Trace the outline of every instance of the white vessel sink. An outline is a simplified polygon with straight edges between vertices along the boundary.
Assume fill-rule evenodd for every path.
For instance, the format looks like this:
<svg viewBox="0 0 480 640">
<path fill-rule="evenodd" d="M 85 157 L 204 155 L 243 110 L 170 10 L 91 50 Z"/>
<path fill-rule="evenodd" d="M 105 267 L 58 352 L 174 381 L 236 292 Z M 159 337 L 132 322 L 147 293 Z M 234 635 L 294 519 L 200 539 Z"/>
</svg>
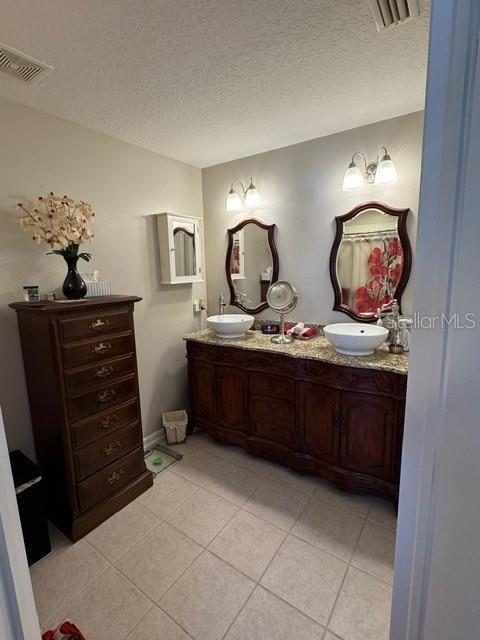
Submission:
<svg viewBox="0 0 480 640">
<path fill-rule="evenodd" d="M 215 315 L 207 318 L 207 326 L 214 331 L 217 336 L 223 338 L 238 338 L 243 337 L 253 324 L 254 320 L 254 316 L 243 314 L 225 314 L 223 315 Z"/>
<path fill-rule="evenodd" d="M 380 346 L 387 338 L 389 332 L 386 328 L 375 325 L 369 325 L 357 323 L 339 323 L 328 325 L 324 327 L 324 333 L 327 338 L 339 353 L 354 356 L 361 356 L 373 354 L 376 348 Z"/>
</svg>

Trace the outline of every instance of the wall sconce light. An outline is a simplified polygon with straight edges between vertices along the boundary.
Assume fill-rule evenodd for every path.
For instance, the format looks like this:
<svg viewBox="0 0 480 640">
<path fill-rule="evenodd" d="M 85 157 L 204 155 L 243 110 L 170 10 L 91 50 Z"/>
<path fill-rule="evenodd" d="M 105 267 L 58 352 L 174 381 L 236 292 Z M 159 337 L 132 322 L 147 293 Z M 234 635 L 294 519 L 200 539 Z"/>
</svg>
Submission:
<svg viewBox="0 0 480 640">
<path fill-rule="evenodd" d="M 388 153 L 387 148 L 382 146 L 378 149 L 376 162 L 368 164 L 365 154 L 359 153 L 355 153 L 352 157 L 352 161 L 348 166 L 344 176 L 342 188 L 343 191 L 354 191 L 365 187 L 365 183 L 379 185 L 383 185 L 393 183 L 397 181 L 397 172 L 395 166 Z M 360 157 L 364 163 L 364 170 L 362 171 L 355 161 L 355 157 Z"/>
<path fill-rule="evenodd" d="M 246 190 L 241 180 L 234 180 L 232 183 L 226 199 L 226 208 L 227 212 L 234 212 L 239 211 L 245 208 L 249 209 L 256 208 L 261 206 L 261 197 L 253 182 L 253 178 L 250 178 L 250 183 Z M 241 186 L 242 193 L 240 195 L 233 186 L 237 184 Z"/>
</svg>

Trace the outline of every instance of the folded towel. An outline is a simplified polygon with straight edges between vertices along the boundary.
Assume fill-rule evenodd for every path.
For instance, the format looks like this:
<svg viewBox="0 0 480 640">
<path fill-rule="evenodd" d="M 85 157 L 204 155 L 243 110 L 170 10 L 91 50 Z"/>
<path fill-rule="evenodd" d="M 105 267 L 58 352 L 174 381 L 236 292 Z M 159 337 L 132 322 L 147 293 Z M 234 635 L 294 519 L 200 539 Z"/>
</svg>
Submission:
<svg viewBox="0 0 480 640">
<path fill-rule="evenodd" d="M 285 323 L 285 333 L 295 338 L 309 338 L 313 337 L 317 335 L 317 329 L 313 327 L 305 327 L 304 322 L 300 322 L 295 325 L 292 323 Z"/>
<path fill-rule="evenodd" d="M 286 333 L 292 335 L 302 335 L 304 328 L 304 322 L 300 322 L 295 325 L 287 330 Z"/>
</svg>

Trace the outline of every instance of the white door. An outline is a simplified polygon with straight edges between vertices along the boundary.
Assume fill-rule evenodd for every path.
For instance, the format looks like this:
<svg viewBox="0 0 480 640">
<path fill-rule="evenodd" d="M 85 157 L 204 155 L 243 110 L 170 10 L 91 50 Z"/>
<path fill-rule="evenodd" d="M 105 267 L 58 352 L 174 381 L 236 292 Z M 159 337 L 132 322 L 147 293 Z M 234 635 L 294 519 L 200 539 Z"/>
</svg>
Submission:
<svg viewBox="0 0 480 640">
<path fill-rule="evenodd" d="M 413 330 L 403 451 L 391 631 L 391 640 L 478 640 L 480 636 L 480 432 L 479 408 L 480 394 L 480 281 L 478 263 L 480 235 L 480 180 L 478 156 L 480 145 L 480 67 L 477 57 L 480 16 L 480 2 L 476 0 L 433 0 L 418 232 L 414 282 L 414 306 L 418 328 Z"/>
<path fill-rule="evenodd" d="M 32 589 L 22 534 L 4 430 L 3 418 L 0 409 L 0 638 L 7 640 L 39 640 L 41 634 Z"/>
</svg>

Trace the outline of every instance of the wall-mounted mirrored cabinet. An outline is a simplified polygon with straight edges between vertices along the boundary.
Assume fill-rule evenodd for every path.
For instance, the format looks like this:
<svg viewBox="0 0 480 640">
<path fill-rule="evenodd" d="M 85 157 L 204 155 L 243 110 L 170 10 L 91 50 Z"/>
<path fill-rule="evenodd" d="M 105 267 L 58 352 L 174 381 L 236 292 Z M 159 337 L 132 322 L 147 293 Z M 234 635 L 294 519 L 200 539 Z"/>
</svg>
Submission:
<svg viewBox="0 0 480 640">
<path fill-rule="evenodd" d="M 198 282 L 203 280 L 202 248 L 202 230 L 200 218 L 183 216 L 167 213 L 157 214 L 157 221 L 160 255 L 161 282 L 165 284 L 174 284 Z"/>
<path fill-rule="evenodd" d="M 229 241 L 226 258 L 226 276 L 230 292 L 230 305 L 238 307 L 247 313 L 258 313 L 267 308 L 266 295 L 269 285 L 278 280 L 279 261 L 274 236 L 275 224 L 267 225 L 255 219 L 249 219 L 243 221 L 234 228 L 228 230 Z"/>
<path fill-rule="evenodd" d="M 345 215 L 336 217 L 336 234 L 330 257 L 330 275 L 334 291 L 335 300 L 333 309 L 340 311 L 359 321 L 370 322 L 375 320 L 378 309 L 390 304 L 394 298 L 401 304 L 401 299 L 410 275 L 411 263 L 411 248 L 406 227 L 406 223 L 409 209 L 398 209 L 376 202 L 371 202 L 360 205 Z"/>
</svg>

